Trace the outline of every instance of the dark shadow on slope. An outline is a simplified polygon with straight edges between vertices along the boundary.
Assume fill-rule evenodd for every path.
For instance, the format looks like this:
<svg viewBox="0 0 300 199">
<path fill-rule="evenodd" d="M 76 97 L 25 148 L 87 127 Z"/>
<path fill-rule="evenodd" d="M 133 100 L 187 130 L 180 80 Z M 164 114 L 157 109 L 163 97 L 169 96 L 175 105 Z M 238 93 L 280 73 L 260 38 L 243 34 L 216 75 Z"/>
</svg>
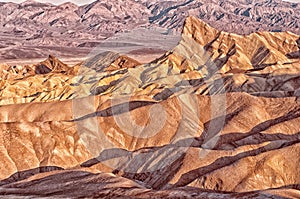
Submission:
<svg viewBox="0 0 300 199">
<path fill-rule="evenodd" d="M 128 102 L 116 105 L 112 107 L 107 108 L 103 110 L 92 113 L 70 121 L 71 122 L 75 122 L 85 120 L 94 117 L 109 117 L 115 115 L 117 115 L 131 111 L 142 107 L 151 105 L 156 103 L 157 102 L 145 101 L 130 101 L 132 102 Z"/>
<path fill-rule="evenodd" d="M 103 189 L 106 184 L 101 177 L 97 179 L 98 174 L 91 173 L 91 172 L 76 170 L 69 170 L 71 171 L 64 170 L 64 171 L 56 173 L 51 174 L 41 178 L 36 179 L 29 181 L 18 182 L 2 186 L 0 190 L 0 195 L 5 195 L 22 196 L 22 197 L 26 196 L 29 198 L 38 196 L 43 197 L 61 198 L 62 196 L 70 198 L 82 198 L 91 197 L 90 193 L 94 193 L 93 191 L 98 190 L 102 186 Z M 108 181 L 115 177 L 112 176 L 107 178 Z M 97 180 L 92 181 L 96 178 Z"/>
<path fill-rule="evenodd" d="M 106 199 L 117 198 L 127 199 L 134 198 L 174 198 L 175 194 L 177 198 L 265 198 L 269 196 L 263 193 L 264 190 L 239 193 L 228 192 L 197 188 L 188 186 L 162 190 L 155 190 L 147 189 L 139 184 L 126 179 L 113 176 L 109 174 L 101 174 L 103 173 L 96 174 L 79 170 L 72 170 L 70 171 L 65 171 L 57 173 L 49 173 L 49 175 L 30 181 L 21 181 L 17 183 L 11 184 L 8 186 L 1 186 L 0 193 L 0 197 L 9 198 L 23 197 L 26 198 L 47 197 L 56 198 L 108 198 Z"/>
<path fill-rule="evenodd" d="M 176 5 L 175 5 L 168 7 L 165 9 L 159 12 L 157 15 L 149 17 L 149 21 L 152 23 L 153 23 L 157 20 L 168 14 L 171 10 L 175 10 L 179 8 L 180 7 L 186 6 L 187 5 L 193 2 L 195 0 L 189 0 L 189 1 Z"/>
<path fill-rule="evenodd" d="M 297 45 L 299 50 L 297 51 L 291 52 L 287 54 L 286 55 L 287 58 L 292 59 L 300 59 L 300 38 L 297 40 L 296 41 Z"/>
<path fill-rule="evenodd" d="M 216 36 L 213 40 L 209 42 L 203 47 L 206 52 L 214 53 L 213 52 L 213 46 L 212 48 L 213 43 L 217 41 L 221 35 L 221 33 L 223 32 L 219 31 Z"/>
<path fill-rule="evenodd" d="M 222 54 L 221 54 L 216 58 L 213 61 L 210 59 L 209 58 L 205 64 L 207 66 L 208 72 L 208 77 L 206 77 L 206 79 L 211 77 L 220 71 L 226 63 L 227 63 L 231 56 L 232 56 L 237 52 L 236 45 L 237 44 L 233 44 L 229 49 L 225 56 L 226 57 L 220 57 L 224 55 Z"/>
<path fill-rule="evenodd" d="M 0 186 L 6 185 L 12 183 L 19 181 L 24 180 L 32 176 L 37 174 L 42 173 L 53 171 L 64 170 L 63 168 L 55 166 L 46 166 L 44 167 L 40 167 L 28 170 L 22 171 L 17 172 L 12 175 L 9 177 L 5 179 L 0 181 Z"/>
<path fill-rule="evenodd" d="M 300 184 L 293 184 L 284 186 L 282 186 L 275 189 L 292 189 L 299 190 L 300 192 Z"/>
<path fill-rule="evenodd" d="M 41 64 L 37 66 L 36 65 L 35 72 L 37 74 L 47 74 L 51 72 L 52 70 L 46 66 L 42 64 Z"/>
<path fill-rule="evenodd" d="M 270 51 L 267 47 L 263 46 L 259 48 L 257 50 L 252 57 L 251 62 L 251 63 L 255 69 L 256 69 L 260 68 L 258 69 L 264 68 L 265 63 L 264 62 L 269 58 L 271 54 L 270 55 Z"/>
<path fill-rule="evenodd" d="M 241 92 L 247 93 L 254 96 L 271 97 L 275 98 L 290 97 L 296 97 L 295 91 L 299 88 L 300 84 L 300 75 L 296 74 L 285 74 L 273 76 L 270 76 L 270 74 L 256 74 L 246 73 L 246 75 L 255 80 L 252 82 L 246 81 L 238 86 L 233 79 L 234 75 L 226 75 L 220 78 L 218 78 L 212 81 L 206 78 L 193 79 L 185 81 L 181 81 L 177 83 L 174 87 L 180 91 L 187 87 L 191 87 L 202 95 L 214 95 L 222 93 L 226 93 Z M 175 88 L 168 88 L 168 90 L 175 91 Z M 261 85 L 262 79 L 265 83 L 265 85 Z M 169 93 L 166 90 L 165 93 Z"/>
<path fill-rule="evenodd" d="M 156 147 L 146 150 L 142 149 L 135 152 L 131 152 L 121 149 L 116 148 L 103 151 L 98 157 L 87 161 L 80 165 L 83 167 L 90 167 L 99 163 L 118 157 L 120 163 L 113 173 L 132 180 L 136 180 L 144 182 L 149 188 L 157 189 L 161 189 L 165 185 L 171 180 L 181 167 L 185 156 L 185 150 L 179 150 L 179 147 L 175 147 L 174 145 L 168 145 L 161 147 Z M 151 168 L 154 161 L 156 165 L 161 165 L 156 169 L 152 170 Z"/>
<path fill-rule="evenodd" d="M 265 142 L 280 141 L 278 140 L 285 141 L 293 141 L 300 140 L 300 133 L 289 135 L 281 133 L 269 134 L 258 133 L 256 134 L 252 134 L 236 133 L 229 133 L 231 134 L 221 135 L 219 141 L 213 149 L 214 150 L 228 150 L 228 148 L 232 149 L 243 146 L 250 145 L 257 145 Z"/>
<path fill-rule="evenodd" d="M 277 140 L 281 138 L 285 140 L 289 140 L 292 138 L 300 140 L 299 135 L 299 133 L 294 135 L 288 135 L 277 133 L 279 134 L 271 134 L 269 135 L 265 134 L 261 134 L 261 132 L 266 130 L 278 124 L 292 120 L 296 118 L 300 117 L 300 109 L 294 109 L 296 110 L 292 110 L 286 114 L 277 118 L 266 121 L 259 124 L 252 128 L 250 132 L 244 133 L 231 133 L 226 135 L 222 135 L 218 141 L 218 143 L 216 144 L 214 149 L 223 149 L 222 145 L 226 144 L 230 144 L 234 146 L 236 146 L 236 142 L 240 140 L 244 139 L 248 137 L 253 136 L 254 140 L 250 140 L 245 143 L 246 144 L 244 145 L 253 143 L 253 144 L 257 143 L 261 143 L 265 141 L 270 141 Z M 257 142 L 256 138 L 262 138 L 261 142 Z"/>
<path fill-rule="evenodd" d="M 113 174 L 120 174 L 124 177 L 129 179 L 141 181 L 149 188 L 156 189 L 163 189 L 177 173 L 182 166 L 186 153 L 180 150 L 188 150 L 185 148 L 190 146 L 180 146 L 179 142 L 177 144 L 156 148 L 149 150 L 149 154 L 144 154 L 148 152 L 141 153 L 137 152 L 128 152 L 128 156 L 124 157 L 125 163 L 121 161 L 124 164 L 120 164 L 118 169 L 113 170 Z M 207 166 L 196 169 L 184 174 L 178 182 L 173 186 L 178 187 L 185 186 L 201 176 L 230 165 L 244 158 L 245 158 L 280 149 L 300 143 L 300 140 L 294 136 L 290 138 L 286 136 L 285 139 L 290 140 L 282 144 L 275 143 L 271 143 L 266 146 L 253 150 L 241 153 L 234 156 L 227 156 L 219 158 L 213 163 Z M 103 160 L 94 157 L 93 162 L 89 161 L 80 166 L 87 167 L 92 166 L 106 160 L 110 158 L 107 157 Z M 171 163 L 163 164 L 160 162 L 168 162 L 172 154 L 176 153 L 177 151 L 178 155 Z M 162 165 L 159 169 L 151 171 L 151 165 L 154 161 L 156 165 Z M 104 152 L 110 155 L 110 150 Z M 121 149 L 112 149 L 116 152 Z M 127 172 L 128 169 L 131 172 Z"/>
<path fill-rule="evenodd" d="M 189 184 L 198 178 L 214 171 L 230 165 L 240 160 L 241 159 L 253 156 L 256 156 L 260 154 L 284 148 L 300 143 L 300 139 L 295 141 L 287 142 L 278 146 L 278 145 L 272 143 L 254 150 L 249 151 L 240 153 L 240 154 L 233 156 L 226 156 L 219 158 L 211 164 L 188 172 L 182 175 L 178 182 L 174 184 L 174 187 L 180 187 L 185 186 Z"/>
</svg>

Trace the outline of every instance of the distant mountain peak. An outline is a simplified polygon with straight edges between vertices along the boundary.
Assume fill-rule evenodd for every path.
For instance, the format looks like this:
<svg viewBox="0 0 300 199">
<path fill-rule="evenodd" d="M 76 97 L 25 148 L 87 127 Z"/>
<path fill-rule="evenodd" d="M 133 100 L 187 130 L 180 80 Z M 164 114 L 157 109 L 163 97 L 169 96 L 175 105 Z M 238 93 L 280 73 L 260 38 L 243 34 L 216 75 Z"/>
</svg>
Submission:
<svg viewBox="0 0 300 199">
<path fill-rule="evenodd" d="M 30 4 L 41 3 L 35 0 L 27 0 L 19 4 L 23 5 L 27 5 Z"/>
<path fill-rule="evenodd" d="M 59 5 L 58 6 L 65 9 L 75 9 L 73 10 L 78 9 L 79 6 L 76 4 L 68 1 L 68 2 L 63 3 Z"/>
</svg>

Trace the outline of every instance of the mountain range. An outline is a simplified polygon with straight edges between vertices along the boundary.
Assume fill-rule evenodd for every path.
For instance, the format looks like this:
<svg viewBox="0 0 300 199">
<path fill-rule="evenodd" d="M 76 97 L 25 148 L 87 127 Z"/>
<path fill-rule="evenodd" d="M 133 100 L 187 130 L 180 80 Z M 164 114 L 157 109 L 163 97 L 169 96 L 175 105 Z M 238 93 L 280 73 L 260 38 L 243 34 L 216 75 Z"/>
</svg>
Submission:
<svg viewBox="0 0 300 199">
<path fill-rule="evenodd" d="M 227 1 L 217 0 L 202 1 L 202 0 L 169 1 L 153 0 L 155 1 L 141 0 L 130 0 L 126 1 L 110 0 L 99 0 L 83 6 L 78 6 L 69 2 L 59 5 L 55 5 L 48 3 L 42 3 L 29 0 L 19 4 L 13 3 L 0 3 L 0 39 L 1 43 L 0 47 L 1 51 L 0 60 L 30 58 L 41 58 L 51 54 L 62 57 L 70 57 L 76 52 L 77 56 L 84 57 L 94 48 L 100 45 L 102 41 L 116 34 L 131 31 L 137 28 L 142 28 L 146 30 L 158 28 L 163 28 L 167 31 L 161 35 L 169 35 L 181 33 L 184 21 L 187 16 L 195 16 L 201 19 L 210 25 L 224 31 L 241 34 L 248 34 L 259 31 L 270 31 L 275 32 L 290 31 L 296 34 L 300 34 L 299 30 L 300 22 L 300 5 L 296 3 L 284 2 L 280 0 L 231 0 Z"/>
</svg>

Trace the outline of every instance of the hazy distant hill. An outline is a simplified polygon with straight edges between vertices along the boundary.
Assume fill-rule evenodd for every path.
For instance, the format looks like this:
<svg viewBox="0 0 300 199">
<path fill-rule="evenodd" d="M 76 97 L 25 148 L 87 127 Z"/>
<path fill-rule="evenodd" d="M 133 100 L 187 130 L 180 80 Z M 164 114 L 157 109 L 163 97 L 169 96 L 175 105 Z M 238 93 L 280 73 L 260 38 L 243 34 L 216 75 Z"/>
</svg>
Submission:
<svg viewBox="0 0 300 199">
<path fill-rule="evenodd" d="M 215 0 L 181 0 L 177 1 L 147 0 L 131 0 L 127 1 L 111 0 L 99 0 L 87 5 L 79 6 L 72 3 L 65 3 L 61 5 L 54 5 L 47 3 L 40 3 L 30 0 L 20 4 L 10 3 L 0 3 L 0 30 L 1 52 L 0 59 L 17 58 L 43 57 L 50 53 L 61 52 L 62 56 L 69 55 L 73 48 L 80 47 L 75 51 L 81 55 L 86 54 L 91 49 L 98 45 L 100 41 L 110 37 L 117 32 L 122 32 L 131 30 L 136 27 L 142 27 L 146 28 L 159 26 L 165 28 L 170 29 L 169 34 L 172 30 L 180 32 L 185 18 L 190 15 L 195 16 L 203 20 L 207 23 L 221 30 L 241 34 L 246 34 L 257 31 L 291 31 L 300 35 L 300 4 L 284 2 L 279 0 L 231 0 L 227 1 Z M 40 46 L 45 46 L 48 48 L 36 48 Z"/>
</svg>

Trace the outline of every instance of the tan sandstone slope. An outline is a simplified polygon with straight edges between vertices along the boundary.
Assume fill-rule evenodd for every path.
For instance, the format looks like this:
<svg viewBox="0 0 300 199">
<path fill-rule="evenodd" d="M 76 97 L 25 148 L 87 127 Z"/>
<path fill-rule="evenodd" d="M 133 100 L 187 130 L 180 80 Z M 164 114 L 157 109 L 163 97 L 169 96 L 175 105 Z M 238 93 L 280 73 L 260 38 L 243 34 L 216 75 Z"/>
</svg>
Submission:
<svg viewBox="0 0 300 199">
<path fill-rule="evenodd" d="M 186 19 L 181 42 L 165 55 L 147 64 L 141 64 L 131 58 L 110 52 L 97 55 L 71 68 L 53 57 L 40 64 L 26 67 L 33 69 L 43 65 L 44 72 L 18 75 L 7 69 L 2 78 L 0 117 L 0 156 L 1 160 L 0 169 L 0 195 L 13 198 L 25 196 L 36 197 L 83 197 L 188 198 L 300 198 L 299 154 L 300 105 L 298 97 L 300 59 L 296 56 L 299 51 L 299 36 L 289 32 L 283 33 L 260 32 L 242 36 L 219 31 L 192 16 Z"/>
</svg>

